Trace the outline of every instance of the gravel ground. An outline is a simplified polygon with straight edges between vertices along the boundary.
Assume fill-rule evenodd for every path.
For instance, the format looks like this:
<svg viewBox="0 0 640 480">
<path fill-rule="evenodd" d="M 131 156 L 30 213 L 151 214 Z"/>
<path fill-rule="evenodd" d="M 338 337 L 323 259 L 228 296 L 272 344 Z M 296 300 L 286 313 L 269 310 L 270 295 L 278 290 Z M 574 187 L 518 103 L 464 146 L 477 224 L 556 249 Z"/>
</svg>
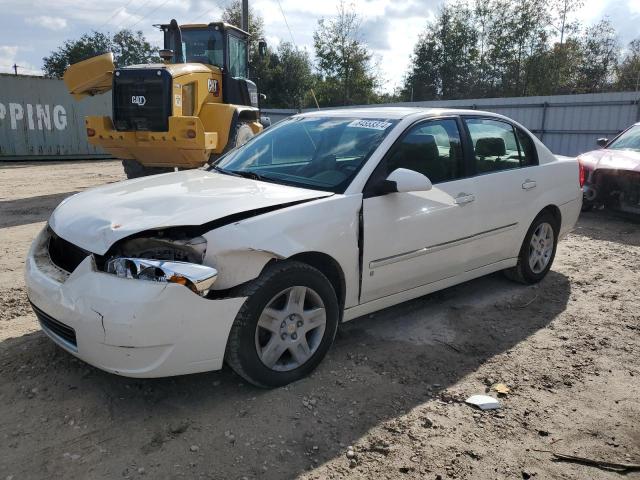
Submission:
<svg viewBox="0 0 640 480">
<path fill-rule="evenodd" d="M 118 162 L 49 163 L 0 165 L 0 479 L 45 478 L 221 478 L 305 478 L 612 479 L 623 478 L 621 474 L 575 463 L 553 461 L 547 450 L 611 461 L 640 463 L 640 225 L 598 212 L 583 215 L 575 231 L 560 246 L 553 270 L 539 286 L 514 285 L 497 273 L 342 325 L 329 356 L 311 377 L 282 389 L 267 391 L 248 386 L 226 368 L 220 372 L 151 380 L 126 379 L 94 369 L 56 347 L 39 330 L 25 296 L 22 268 L 28 246 L 55 206 L 68 195 L 89 187 L 124 178 Z M 495 383 L 505 383 L 512 391 L 501 399 L 502 409 L 483 413 L 462 402 L 468 395 L 488 392 Z M 640 472 L 623 477 L 640 479 Z"/>
</svg>

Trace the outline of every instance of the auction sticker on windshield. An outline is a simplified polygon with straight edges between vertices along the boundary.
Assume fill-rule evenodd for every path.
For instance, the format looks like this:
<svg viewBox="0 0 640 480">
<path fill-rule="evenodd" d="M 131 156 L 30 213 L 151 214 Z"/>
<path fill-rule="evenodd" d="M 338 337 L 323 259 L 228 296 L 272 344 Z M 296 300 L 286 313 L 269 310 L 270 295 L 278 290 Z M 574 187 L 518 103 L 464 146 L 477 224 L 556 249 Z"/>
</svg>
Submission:
<svg viewBox="0 0 640 480">
<path fill-rule="evenodd" d="M 365 128 L 377 130 L 384 130 L 393 124 L 392 123 L 376 120 L 355 120 L 347 125 L 349 127 Z"/>
</svg>

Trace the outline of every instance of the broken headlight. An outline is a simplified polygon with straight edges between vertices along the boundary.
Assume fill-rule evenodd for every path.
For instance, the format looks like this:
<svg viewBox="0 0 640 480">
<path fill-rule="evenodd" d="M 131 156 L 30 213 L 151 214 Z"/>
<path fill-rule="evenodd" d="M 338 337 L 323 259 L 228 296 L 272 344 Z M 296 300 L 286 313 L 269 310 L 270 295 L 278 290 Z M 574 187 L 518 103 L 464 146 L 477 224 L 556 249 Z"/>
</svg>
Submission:
<svg viewBox="0 0 640 480">
<path fill-rule="evenodd" d="M 217 278 L 217 269 L 202 264 L 207 246 L 206 239 L 202 237 L 188 238 L 173 238 L 165 236 L 162 232 L 158 232 L 152 237 L 138 237 L 125 240 L 114 247 L 108 256 L 104 265 L 104 271 L 122 278 L 136 279 L 159 282 L 177 283 L 185 286 L 201 296 L 205 296 Z"/>
<path fill-rule="evenodd" d="M 124 278 L 173 283 L 184 285 L 201 296 L 205 296 L 217 278 L 217 270 L 208 266 L 185 262 L 125 257 L 117 257 L 106 262 L 106 272 L 114 274 L 120 278 Z"/>
</svg>

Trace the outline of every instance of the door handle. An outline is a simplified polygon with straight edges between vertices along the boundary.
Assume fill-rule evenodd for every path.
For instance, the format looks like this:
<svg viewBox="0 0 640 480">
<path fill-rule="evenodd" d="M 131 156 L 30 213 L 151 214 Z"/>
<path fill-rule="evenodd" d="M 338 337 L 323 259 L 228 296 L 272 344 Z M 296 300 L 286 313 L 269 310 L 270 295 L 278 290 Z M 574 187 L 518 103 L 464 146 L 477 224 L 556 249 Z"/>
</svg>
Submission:
<svg viewBox="0 0 640 480">
<path fill-rule="evenodd" d="M 475 196 L 473 194 L 461 193 L 460 193 L 454 200 L 456 204 L 461 205 L 467 204 L 472 202 L 475 200 Z"/>
<path fill-rule="evenodd" d="M 537 185 L 536 181 L 528 179 L 527 180 L 526 179 L 522 185 L 522 188 L 525 190 L 529 190 L 535 188 Z"/>
</svg>

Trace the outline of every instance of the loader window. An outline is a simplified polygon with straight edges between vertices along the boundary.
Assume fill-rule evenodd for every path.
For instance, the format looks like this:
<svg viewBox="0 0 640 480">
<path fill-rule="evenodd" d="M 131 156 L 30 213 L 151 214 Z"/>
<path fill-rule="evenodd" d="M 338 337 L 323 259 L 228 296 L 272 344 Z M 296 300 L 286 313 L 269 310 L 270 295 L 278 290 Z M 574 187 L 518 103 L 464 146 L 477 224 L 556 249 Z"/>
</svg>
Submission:
<svg viewBox="0 0 640 480">
<path fill-rule="evenodd" d="M 221 32 L 210 28 L 190 28 L 182 30 L 182 48 L 184 59 L 174 58 L 173 63 L 187 62 L 208 64 L 222 67 L 224 62 L 223 37 Z M 169 42 L 171 44 L 167 47 L 176 51 L 175 47 L 172 43 L 174 38 L 170 35 Z"/>
<path fill-rule="evenodd" d="M 229 70 L 232 77 L 247 78 L 247 46 L 245 41 L 233 35 L 228 35 L 228 42 Z"/>
</svg>

